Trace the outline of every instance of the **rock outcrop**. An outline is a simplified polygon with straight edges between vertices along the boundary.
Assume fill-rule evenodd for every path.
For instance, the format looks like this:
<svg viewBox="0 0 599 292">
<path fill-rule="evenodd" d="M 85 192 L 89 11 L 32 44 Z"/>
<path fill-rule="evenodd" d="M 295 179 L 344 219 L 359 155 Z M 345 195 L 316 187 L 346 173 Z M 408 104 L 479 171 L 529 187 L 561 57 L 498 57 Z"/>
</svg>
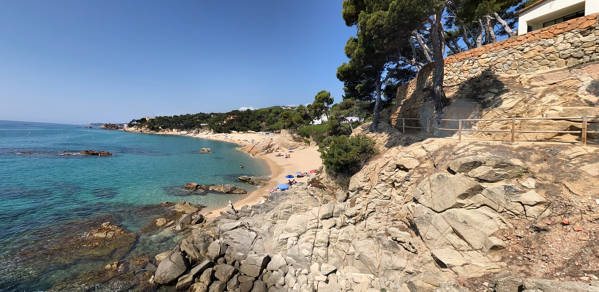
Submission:
<svg viewBox="0 0 599 292">
<path fill-rule="evenodd" d="M 173 252 L 180 252 L 190 265 L 176 280 L 176 286 L 198 291 L 362 291 L 385 289 L 389 291 L 462 291 L 466 290 L 515 291 L 522 289 L 549 291 L 550 287 L 575 291 L 593 291 L 598 288 L 595 271 L 599 270 L 599 261 L 586 252 L 597 248 L 593 240 L 599 208 L 594 200 L 599 198 L 599 173 L 592 171 L 599 160 L 595 149 L 566 145 L 515 146 L 484 143 L 459 144 L 447 139 L 431 139 L 409 145 L 391 148 L 370 162 L 352 178 L 347 192 L 298 184 L 288 192 L 271 194 L 265 203 L 237 210 L 231 206 L 217 218 L 192 227 L 192 233 L 181 240 Z M 583 256 L 587 260 L 565 260 Z M 567 248 L 557 248 L 567 243 Z"/>
<path fill-rule="evenodd" d="M 245 194 L 248 192 L 244 189 L 231 184 L 219 184 L 203 185 L 191 182 L 185 184 L 185 189 L 192 192 L 196 191 L 209 192 L 227 194 Z"/>
<path fill-rule="evenodd" d="M 269 178 L 268 177 L 264 177 L 248 176 L 244 175 L 238 177 L 238 181 L 246 183 L 253 185 L 260 185 L 264 184 L 269 181 Z"/>
</svg>

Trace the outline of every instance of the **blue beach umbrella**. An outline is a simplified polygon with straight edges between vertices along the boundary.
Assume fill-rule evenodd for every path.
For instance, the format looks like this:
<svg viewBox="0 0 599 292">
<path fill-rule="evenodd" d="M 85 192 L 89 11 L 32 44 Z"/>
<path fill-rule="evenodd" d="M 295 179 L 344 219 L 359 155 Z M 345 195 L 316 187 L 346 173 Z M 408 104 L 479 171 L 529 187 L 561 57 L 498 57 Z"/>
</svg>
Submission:
<svg viewBox="0 0 599 292">
<path fill-rule="evenodd" d="M 281 190 L 285 190 L 289 189 L 289 185 L 287 184 L 279 184 L 278 183 L 277 188 Z"/>
<path fill-rule="evenodd" d="M 290 175 L 286 175 L 285 178 L 294 178 L 294 176 L 289 174 Z"/>
</svg>

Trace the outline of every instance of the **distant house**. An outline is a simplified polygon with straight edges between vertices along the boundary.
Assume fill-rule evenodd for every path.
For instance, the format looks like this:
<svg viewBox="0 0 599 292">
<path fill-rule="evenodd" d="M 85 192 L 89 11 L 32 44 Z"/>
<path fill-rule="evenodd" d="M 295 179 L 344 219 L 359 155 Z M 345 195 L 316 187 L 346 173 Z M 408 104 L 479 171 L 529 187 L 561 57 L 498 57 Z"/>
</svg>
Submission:
<svg viewBox="0 0 599 292">
<path fill-rule="evenodd" d="M 323 114 L 320 118 L 316 119 L 315 118 L 312 122 L 313 125 L 319 125 L 327 122 L 328 121 L 328 117 L 327 116 Z"/>
<path fill-rule="evenodd" d="M 344 123 L 348 123 L 361 122 L 364 120 L 358 117 L 345 117 L 344 122 Z"/>
<path fill-rule="evenodd" d="M 522 35 L 534 30 L 549 26 L 575 18 L 596 13 L 599 13 L 599 0 L 538 0 L 538 1 L 526 7 L 519 12 L 518 27 L 518 34 Z"/>
</svg>

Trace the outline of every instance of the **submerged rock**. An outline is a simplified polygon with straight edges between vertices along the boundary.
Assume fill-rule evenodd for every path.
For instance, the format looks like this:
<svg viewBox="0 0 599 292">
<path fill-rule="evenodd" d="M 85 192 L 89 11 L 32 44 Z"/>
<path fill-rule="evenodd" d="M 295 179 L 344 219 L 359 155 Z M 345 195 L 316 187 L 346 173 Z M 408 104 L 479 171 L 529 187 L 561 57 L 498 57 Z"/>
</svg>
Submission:
<svg viewBox="0 0 599 292">
<path fill-rule="evenodd" d="M 88 150 L 84 150 L 80 152 L 82 155 L 97 156 L 112 156 L 112 153 L 105 151 L 100 151 Z"/>
<path fill-rule="evenodd" d="M 269 181 L 269 178 L 267 177 L 246 176 L 245 176 L 244 174 L 244 176 L 240 176 L 238 177 L 238 181 L 246 183 L 253 185 L 259 185 L 264 184 Z"/>
<path fill-rule="evenodd" d="M 194 182 L 190 182 L 185 184 L 185 189 L 189 191 L 208 191 L 216 193 L 229 194 L 245 194 L 248 192 L 244 189 L 231 184 L 220 184 L 202 185 Z"/>
</svg>

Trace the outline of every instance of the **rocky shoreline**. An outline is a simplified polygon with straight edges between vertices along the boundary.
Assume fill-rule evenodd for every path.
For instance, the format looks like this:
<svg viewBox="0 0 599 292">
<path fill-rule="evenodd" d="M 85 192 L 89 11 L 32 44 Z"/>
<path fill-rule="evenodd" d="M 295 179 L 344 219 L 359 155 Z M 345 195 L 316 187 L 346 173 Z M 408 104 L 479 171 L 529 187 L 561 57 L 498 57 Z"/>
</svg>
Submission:
<svg viewBox="0 0 599 292">
<path fill-rule="evenodd" d="M 551 165 L 559 165 L 558 161 L 567 160 L 577 165 L 593 165 L 598 163 L 594 152 L 582 147 L 546 146 L 532 156 L 522 156 L 526 149 L 511 146 L 476 143 L 459 146 L 452 141 L 437 138 L 394 149 L 374 161 L 353 177 L 347 191 L 299 185 L 289 191 L 273 193 L 265 203 L 235 210 L 231 205 L 218 217 L 190 227 L 192 231 L 164 256 L 150 282 L 191 291 L 438 291 L 599 291 L 597 259 L 589 262 L 553 261 L 562 255 L 567 258 L 594 245 L 597 206 L 595 202 L 577 201 L 575 193 L 550 196 L 555 190 L 553 180 L 567 181 L 558 170 L 545 168 L 540 161 L 551 159 Z M 597 180 L 587 179 L 586 189 L 599 193 Z M 568 249 L 547 249 L 564 240 L 569 240 Z M 583 177 L 590 175 L 584 171 L 576 175 Z M 580 217 L 579 211 L 591 208 Z M 492 150 L 494 154 L 480 154 Z M 551 252 L 551 258 L 542 256 Z"/>
<path fill-rule="evenodd" d="M 77 290 L 83 287 L 113 290 L 241 291 L 599 291 L 599 262 L 596 258 L 599 206 L 592 198 L 599 197 L 599 159 L 597 149 L 567 145 L 544 145 L 532 147 L 476 142 L 462 145 L 447 139 L 430 139 L 420 142 L 402 140 L 405 146 L 391 147 L 352 177 L 347 190 L 341 190 L 321 175 L 322 184 L 314 187 L 301 182 L 288 191 L 268 194 L 264 203 L 237 209 L 231 204 L 216 217 L 205 217 L 199 205 L 165 203 L 171 215 L 155 219 L 143 232 L 175 240 L 154 256 L 119 256 L 97 271 L 56 286 L 55 290 Z M 112 222 L 93 227 L 82 240 L 92 244 L 121 238 L 125 242 L 129 235 Z M 99 244 L 95 248 L 102 250 L 111 245 Z"/>
</svg>

